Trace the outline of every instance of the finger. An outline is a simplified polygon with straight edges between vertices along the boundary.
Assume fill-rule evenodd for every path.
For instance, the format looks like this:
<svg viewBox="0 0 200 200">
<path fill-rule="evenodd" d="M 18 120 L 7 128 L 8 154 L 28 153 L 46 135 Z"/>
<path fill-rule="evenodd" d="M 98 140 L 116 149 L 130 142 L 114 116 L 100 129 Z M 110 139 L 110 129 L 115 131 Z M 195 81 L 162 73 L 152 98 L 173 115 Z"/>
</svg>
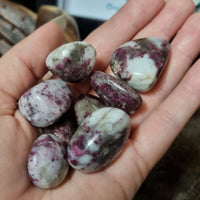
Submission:
<svg viewBox="0 0 200 200">
<path fill-rule="evenodd" d="M 187 18 L 194 12 L 195 6 L 192 0 L 169 0 L 159 14 L 153 19 L 151 23 L 150 23 L 135 36 L 134 39 L 138 38 L 149 37 L 160 37 L 164 39 L 169 41 L 179 29 Z"/>
<path fill-rule="evenodd" d="M 171 44 L 171 52 L 169 61 L 163 74 L 158 81 L 154 88 L 149 92 L 141 95 L 143 99 L 144 103 L 141 109 L 133 117 L 132 125 L 135 127 L 142 121 L 147 117 L 151 110 L 155 108 L 159 103 L 161 101 L 168 96 L 173 89 L 179 82 L 200 52 L 200 27 L 196 25 L 200 23 L 200 14 L 196 13 L 191 16 L 185 23 L 179 31 L 174 39 Z"/>
<path fill-rule="evenodd" d="M 178 86 L 174 90 L 157 108 L 141 125 L 135 132 L 131 140 L 134 147 L 146 165 L 148 165 L 148 169 L 152 169 L 152 168 L 164 154 L 175 139 L 186 123 L 195 111 L 196 111 L 200 104 L 200 81 L 199 77 L 200 71 L 200 59 L 194 65 L 188 72 Z M 144 172 L 147 174 L 149 171 Z"/>
<path fill-rule="evenodd" d="M 54 22 L 50 22 L 37 30 L 32 34 L 14 47 L 6 54 L 0 59 L 0 91 L 8 94 L 16 99 L 18 99 L 22 93 L 39 80 L 43 76 L 46 71 L 45 62 L 46 57 L 49 53 L 51 51 L 55 48 L 62 43 L 62 33 L 58 25 Z"/>
<path fill-rule="evenodd" d="M 97 52 L 97 58 L 96 69 L 103 70 L 108 65 L 110 56 L 115 49 L 120 45 L 125 42 L 129 40 L 141 29 L 149 22 L 150 22 L 155 15 L 161 10 L 164 5 L 164 0 L 147 0 L 149 1 L 141 0 L 129 0 L 112 18 L 105 23 L 90 34 L 85 40 L 90 43 L 96 48 Z"/>
</svg>

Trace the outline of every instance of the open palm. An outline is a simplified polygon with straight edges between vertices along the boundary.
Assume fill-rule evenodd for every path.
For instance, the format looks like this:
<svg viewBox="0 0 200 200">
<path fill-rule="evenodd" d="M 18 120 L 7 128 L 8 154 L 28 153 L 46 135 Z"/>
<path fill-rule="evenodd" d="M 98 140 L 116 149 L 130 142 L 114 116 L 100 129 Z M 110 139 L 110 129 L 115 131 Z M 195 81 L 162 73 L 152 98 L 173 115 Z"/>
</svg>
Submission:
<svg viewBox="0 0 200 200">
<path fill-rule="evenodd" d="M 57 24 L 52 22 L 45 25 L 17 45 L 0 59 L 0 157 L 0 199 L 4 200 L 23 199 L 36 200 L 83 199 L 89 200 L 108 199 L 131 199 L 137 191 L 152 168 L 164 154 L 191 116 L 200 105 L 200 59 L 191 66 L 198 55 L 200 50 L 200 28 L 199 24 L 200 14 L 193 14 L 194 6 L 191 0 L 170 0 L 166 3 L 160 0 L 129 0 L 127 4 L 112 18 L 89 35 L 85 40 L 90 43 L 96 48 L 97 54 L 96 69 L 109 72 L 108 64 L 110 55 L 120 45 L 132 39 L 151 36 L 158 37 L 171 41 L 171 55 L 164 73 L 156 86 L 149 92 L 142 94 L 143 104 L 140 110 L 131 117 L 132 133 L 123 151 L 117 160 L 104 170 L 91 174 L 84 174 L 73 170 L 62 185 L 52 190 L 42 190 L 32 185 L 27 174 L 27 158 L 32 144 L 38 135 L 37 130 L 24 119 L 18 110 L 17 105 L 18 99 L 25 91 L 36 83 L 46 73 L 45 62 L 46 56 L 62 42 L 62 34 Z M 90 89 L 86 82 L 73 86 L 75 94 L 83 93 Z"/>
</svg>

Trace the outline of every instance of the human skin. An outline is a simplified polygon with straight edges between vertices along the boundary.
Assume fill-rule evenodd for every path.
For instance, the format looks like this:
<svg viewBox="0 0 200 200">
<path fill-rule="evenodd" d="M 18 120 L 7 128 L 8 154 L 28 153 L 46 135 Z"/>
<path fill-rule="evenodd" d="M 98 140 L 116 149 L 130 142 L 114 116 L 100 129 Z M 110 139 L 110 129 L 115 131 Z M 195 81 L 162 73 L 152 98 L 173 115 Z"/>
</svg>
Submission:
<svg viewBox="0 0 200 200">
<path fill-rule="evenodd" d="M 150 171 L 165 153 L 200 104 L 200 59 L 193 63 L 200 51 L 200 26 L 196 26 L 200 21 L 200 13 L 193 14 L 194 6 L 191 0 L 170 0 L 166 3 L 160 0 L 129 0 L 127 4 L 112 18 L 90 34 L 85 40 L 93 45 L 97 52 L 97 61 L 94 69 L 111 73 L 108 65 L 110 56 L 114 50 L 124 43 L 132 39 L 147 37 L 160 37 L 171 42 L 171 51 L 168 63 L 159 81 L 151 91 L 142 94 L 143 104 L 139 111 L 130 117 L 132 127 L 131 136 L 119 158 L 105 169 L 96 173 L 86 174 L 76 171 L 72 171 L 64 183 L 53 190 L 45 190 L 37 188 L 31 184 L 27 172 L 27 159 L 32 144 L 38 135 L 37 129 L 30 125 L 19 112 L 17 105 L 18 100 L 23 93 L 41 79 L 47 70 L 44 64 L 48 54 L 62 43 L 62 35 L 61 31 L 56 23 L 51 22 L 43 26 L 13 48 L 0 59 L 0 153 L 0 189 L 1 199 L 12 200 L 49 200 L 70 199 L 87 200 L 91 199 L 100 200 L 106 199 L 121 200 L 132 199 Z M 80 84 L 72 85 L 75 95 L 89 91 L 90 87 L 87 80 Z"/>
</svg>

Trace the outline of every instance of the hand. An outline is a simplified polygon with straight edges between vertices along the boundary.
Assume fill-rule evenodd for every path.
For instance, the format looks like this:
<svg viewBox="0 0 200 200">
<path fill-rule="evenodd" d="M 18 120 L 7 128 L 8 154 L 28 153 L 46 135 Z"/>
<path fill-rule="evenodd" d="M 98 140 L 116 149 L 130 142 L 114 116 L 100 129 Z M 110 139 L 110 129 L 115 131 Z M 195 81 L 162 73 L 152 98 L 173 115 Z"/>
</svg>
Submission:
<svg viewBox="0 0 200 200">
<path fill-rule="evenodd" d="M 149 92 L 142 94 L 144 103 L 140 110 L 132 116 L 132 134 L 119 158 L 104 170 L 93 174 L 85 174 L 75 171 L 70 175 L 62 185 L 52 190 L 42 190 L 32 185 L 27 174 L 27 159 L 31 146 L 37 135 L 37 130 L 24 119 L 17 108 L 18 99 L 25 91 L 36 83 L 46 72 L 45 64 L 46 55 L 62 43 L 61 31 L 56 23 L 50 22 L 37 30 L 23 41 L 19 43 L 0 59 L 0 153 L 0 192 L 2 200 L 25 199 L 37 200 L 84 199 L 99 199 L 120 200 L 132 198 L 152 168 L 164 154 L 192 115 L 200 105 L 200 59 L 192 65 L 200 50 L 200 13 L 193 14 L 194 6 L 191 0 L 170 0 L 166 3 L 160 0 L 129 0 L 127 4 L 113 17 L 89 35 L 85 40 L 93 45 L 97 51 L 97 58 L 96 69 L 109 72 L 108 64 L 110 55 L 120 45 L 132 39 L 151 36 L 158 37 L 171 41 L 171 55 L 167 66 L 157 85 Z M 77 93 L 87 91 L 89 87 L 86 81 L 81 89 L 77 89 L 81 85 L 73 87 Z"/>
</svg>

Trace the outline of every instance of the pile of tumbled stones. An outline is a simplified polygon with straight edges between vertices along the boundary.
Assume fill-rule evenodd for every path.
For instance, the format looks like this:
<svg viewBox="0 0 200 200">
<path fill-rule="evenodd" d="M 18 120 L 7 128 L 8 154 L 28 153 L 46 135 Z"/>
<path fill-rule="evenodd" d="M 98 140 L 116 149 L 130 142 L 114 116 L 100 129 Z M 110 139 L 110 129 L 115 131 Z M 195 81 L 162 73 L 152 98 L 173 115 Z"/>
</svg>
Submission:
<svg viewBox="0 0 200 200">
<path fill-rule="evenodd" d="M 34 142 L 28 158 L 28 173 L 33 184 L 41 188 L 53 188 L 61 184 L 65 179 L 68 173 L 70 165 L 74 169 L 79 170 L 85 173 L 92 173 L 104 169 L 116 159 L 122 150 L 129 136 L 131 126 L 129 114 L 131 115 L 139 109 L 142 103 L 142 99 L 139 93 L 148 91 L 155 85 L 165 66 L 169 55 L 169 43 L 163 39 L 157 38 L 143 38 L 127 42 L 119 47 L 112 55 L 110 61 L 110 67 L 114 75 L 109 75 L 100 71 L 94 71 L 94 67 L 96 58 L 96 53 L 95 49 L 92 45 L 85 42 L 78 41 L 62 45 L 50 53 L 46 60 L 46 66 L 57 78 L 44 81 L 31 88 L 23 94 L 19 100 L 18 105 L 21 113 L 32 125 L 42 130 L 42 134 Z M 97 95 L 87 94 L 82 94 L 75 100 L 72 91 L 68 83 L 75 83 L 81 81 L 90 77 L 90 84 Z"/>
</svg>

